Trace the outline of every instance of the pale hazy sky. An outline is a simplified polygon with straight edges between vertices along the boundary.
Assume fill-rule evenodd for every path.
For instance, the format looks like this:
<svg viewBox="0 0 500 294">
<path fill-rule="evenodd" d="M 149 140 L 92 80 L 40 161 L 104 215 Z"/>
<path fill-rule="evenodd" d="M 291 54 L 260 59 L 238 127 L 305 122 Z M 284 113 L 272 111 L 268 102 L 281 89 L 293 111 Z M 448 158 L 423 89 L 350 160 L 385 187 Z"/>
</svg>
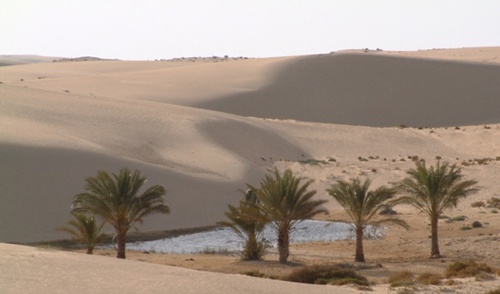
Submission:
<svg viewBox="0 0 500 294">
<path fill-rule="evenodd" d="M 264 57 L 326 53 L 343 49 L 376 48 L 387 50 L 407 50 L 486 46 L 500 46 L 500 0 L 374 0 L 361 1 L 351 0 L 198 0 L 0 0 L 0 54 L 33 54 L 63 57 L 96 56 L 101 58 L 136 59 L 165 59 L 176 57 L 226 55 L 233 56 Z"/>
</svg>

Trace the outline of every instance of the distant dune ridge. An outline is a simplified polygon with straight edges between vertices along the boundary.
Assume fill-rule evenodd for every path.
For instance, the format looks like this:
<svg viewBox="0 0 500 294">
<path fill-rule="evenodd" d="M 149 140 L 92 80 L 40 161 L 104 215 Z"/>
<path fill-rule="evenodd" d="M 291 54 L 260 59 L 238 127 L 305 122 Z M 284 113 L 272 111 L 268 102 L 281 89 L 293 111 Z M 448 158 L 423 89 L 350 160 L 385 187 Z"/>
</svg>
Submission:
<svg viewBox="0 0 500 294">
<path fill-rule="evenodd" d="M 434 50 L 419 52 L 374 52 L 350 51 L 319 55 L 261 59 L 242 59 L 219 63 L 199 61 L 154 62 L 96 61 L 26 64 L 0 68 L 0 194 L 2 198 L 0 209 L 0 242 L 30 242 L 67 237 L 53 229 L 68 219 L 72 197 L 83 190 L 85 176 L 93 176 L 101 169 L 114 173 L 120 168 L 140 169 L 150 185 L 161 184 L 167 188 L 166 201 L 173 213 L 148 218 L 139 230 L 160 230 L 208 225 L 222 219 L 228 203 L 238 203 L 246 183 L 258 184 L 266 170 L 274 166 L 291 168 L 317 180 L 318 197 L 327 199 L 323 189 L 334 179 L 377 169 L 375 184 L 383 184 L 401 178 L 411 162 L 401 162 L 411 154 L 431 160 L 438 156 L 459 162 L 468 159 L 499 156 L 498 125 L 485 129 L 482 124 L 500 124 L 500 66 L 497 62 L 500 48 L 472 48 L 452 50 Z M 335 158 L 338 165 L 306 171 L 300 161 L 312 158 L 324 160 Z M 444 127 L 467 126 L 459 130 L 399 129 L 401 124 L 416 127 Z M 495 179 L 489 167 L 469 172 Z M 359 163 L 360 157 L 377 156 L 380 162 Z M 479 197 L 483 197 L 497 188 L 489 185 Z M 393 160 L 400 163 L 401 172 L 394 171 Z"/>
</svg>

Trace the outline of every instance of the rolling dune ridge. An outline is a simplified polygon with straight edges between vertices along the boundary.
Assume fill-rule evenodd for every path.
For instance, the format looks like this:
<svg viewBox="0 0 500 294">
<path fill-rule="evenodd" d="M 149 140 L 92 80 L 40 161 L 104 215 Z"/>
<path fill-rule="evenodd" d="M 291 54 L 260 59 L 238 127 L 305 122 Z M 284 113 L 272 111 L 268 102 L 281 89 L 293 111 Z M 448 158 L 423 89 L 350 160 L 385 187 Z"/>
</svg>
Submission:
<svg viewBox="0 0 500 294">
<path fill-rule="evenodd" d="M 347 179 L 357 176 L 369 176 L 375 185 L 386 185 L 404 178 L 406 169 L 413 167 L 412 157 L 417 156 L 433 164 L 438 157 L 461 166 L 466 176 L 478 180 L 482 190 L 460 204 L 458 213 L 482 217 L 469 204 L 500 196 L 500 63 L 500 48 L 492 47 L 409 52 L 345 51 L 321 55 L 276 58 L 206 61 L 88 61 L 27 64 L 0 67 L 0 196 L 0 242 L 24 243 L 59 239 L 67 237 L 54 229 L 68 220 L 72 197 L 83 191 L 85 177 L 94 176 L 99 169 L 114 173 L 120 168 L 140 169 L 150 185 L 161 184 L 167 188 L 166 200 L 172 214 L 148 217 L 138 228 L 142 231 L 177 229 L 211 225 L 223 219 L 227 204 L 237 204 L 246 183 L 257 185 L 267 170 L 277 167 L 281 169 L 290 168 L 299 175 L 314 179 L 319 198 L 330 199 L 324 190 L 337 179 Z M 1 255 L 16 256 L 26 262 L 30 254 L 47 256 L 54 255 L 58 262 L 79 257 L 70 253 L 36 252 L 0 244 Z M 341 219 L 342 209 L 331 199 L 326 206 L 330 212 L 328 219 Z M 283 288 L 274 281 L 264 281 L 259 287 L 273 293 Z M 486 215 L 491 234 L 498 234 L 498 219 Z M 414 221 L 419 214 L 404 206 L 400 211 Z M 235 277 L 220 277 L 214 274 L 209 280 L 216 284 Z M 12 275 L 0 282 L 14 287 L 13 276 L 17 271 L 9 271 Z M 145 271 L 153 271 L 152 265 L 142 263 L 137 266 Z M 312 293 L 323 293 L 324 288 L 312 287 Z M 108 264 L 108 260 L 97 256 L 95 262 Z M 81 257 L 85 264 L 94 262 L 91 257 Z M 486 159 L 486 165 L 477 164 L 476 159 Z M 238 277 L 238 283 L 247 283 L 246 277 Z M 422 231 L 420 237 L 426 239 L 426 232 Z M 341 288 L 349 293 L 355 290 Z"/>
</svg>

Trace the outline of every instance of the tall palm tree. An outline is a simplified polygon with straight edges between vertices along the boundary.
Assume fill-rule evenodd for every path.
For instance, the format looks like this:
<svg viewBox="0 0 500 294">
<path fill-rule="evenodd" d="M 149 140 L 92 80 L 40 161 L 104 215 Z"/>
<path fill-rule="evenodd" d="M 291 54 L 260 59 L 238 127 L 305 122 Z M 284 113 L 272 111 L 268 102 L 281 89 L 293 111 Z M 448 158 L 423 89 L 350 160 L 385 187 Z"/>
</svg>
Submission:
<svg viewBox="0 0 500 294">
<path fill-rule="evenodd" d="M 435 258 L 440 257 L 438 238 L 438 219 L 446 209 L 456 207 L 460 200 L 478 191 L 477 182 L 473 180 L 463 180 L 463 176 L 460 168 L 457 168 L 455 164 L 451 166 L 447 163 L 442 164 L 438 161 L 435 167 L 431 165 L 428 169 L 424 162 L 416 161 L 416 168 L 410 169 L 407 173 L 408 176 L 398 184 L 398 190 L 404 195 L 393 202 L 398 203 L 409 204 L 424 213 L 429 217 L 431 224 L 431 258 Z"/>
<path fill-rule="evenodd" d="M 85 244 L 87 250 L 86 254 L 93 254 L 94 246 L 104 239 L 105 235 L 100 233 L 105 222 L 101 223 L 103 224 L 98 225 L 93 215 L 88 216 L 82 213 L 72 213 L 74 219 L 70 219 L 67 221 L 69 226 L 61 227 L 56 228 L 57 231 L 65 232 L 71 235 L 73 240 L 77 242 Z"/>
<path fill-rule="evenodd" d="M 142 223 L 143 217 L 155 213 L 169 213 L 169 207 L 165 205 L 163 196 L 166 192 L 163 186 L 157 185 L 151 187 L 147 189 L 142 194 L 138 195 L 139 191 L 146 181 L 146 178 L 140 176 L 140 172 L 136 169 L 133 174 L 129 169 L 121 169 L 118 174 L 109 175 L 106 171 L 99 171 L 95 177 L 89 177 L 85 179 L 86 183 L 85 188 L 86 192 L 75 196 L 73 202 L 73 213 L 88 212 L 100 216 L 115 228 L 118 246 L 117 251 L 117 258 L 125 258 L 125 253 L 126 235 L 129 229 L 136 223 Z"/>
<path fill-rule="evenodd" d="M 289 256 L 289 236 L 296 224 L 303 220 L 311 218 L 315 215 L 322 212 L 327 212 L 322 206 L 327 200 L 313 200 L 316 190 L 308 191 L 309 186 L 312 184 L 313 180 L 308 180 L 302 183 L 302 177 L 295 177 L 290 169 L 285 170 L 282 175 L 276 167 L 273 174 L 267 174 L 261 182 L 261 187 L 257 188 L 247 184 L 248 188 L 255 193 L 258 200 L 257 208 L 258 207 L 265 222 L 271 224 L 277 233 L 279 256 L 280 263 L 286 263 Z"/>
<path fill-rule="evenodd" d="M 225 212 L 226 217 L 231 221 L 224 221 L 218 222 L 218 225 L 229 227 L 241 238 L 245 241 L 244 249 L 242 255 L 242 259 L 247 260 L 261 260 L 265 250 L 262 238 L 262 233 L 266 224 L 259 215 L 260 211 L 256 205 L 257 204 L 257 200 L 253 193 L 250 191 L 245 194 L 245 199 L 241 201 L 239 206 L 235 207 L 231 205 L 228 205 L 229 211 Z"/>
<path fill-rule="evenodd" d="M 368 178 L 362 183 L 358 177 L 348 182 L 340 180 L 327 189 L 328 194 L 335 198 L 348 214 L 350 220 L 349 224 L 353 227 L 356 233 L 356 245 L 355 262 L 365 262 L 363 246 L 363 233 L 365 228 L 369 225 L 376 226 L 381 225 L 386 223 L 390 223 L 398 225 L 408 229 L 408 224 L 404 221 L 400 219 L 388 216 L 376 219 L 377 213 L 387 205 L 387 201 L 395 195 L 396 191 L 392 189 L 382 186 L 373 191 L 368 190 L 371 182 Z"/>
</svg>

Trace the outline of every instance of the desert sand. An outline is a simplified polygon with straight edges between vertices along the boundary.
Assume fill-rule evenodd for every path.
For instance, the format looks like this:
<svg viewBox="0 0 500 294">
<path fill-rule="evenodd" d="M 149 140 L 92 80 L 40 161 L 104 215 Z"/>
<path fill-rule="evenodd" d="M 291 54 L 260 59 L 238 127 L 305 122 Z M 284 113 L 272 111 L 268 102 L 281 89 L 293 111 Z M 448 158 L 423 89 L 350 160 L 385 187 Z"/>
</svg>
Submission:
<svg viewBox="0 0 500 294">
<path fill-rule="evenodd" d="M 94 176 L 99 169 L 114 172 L 123 167 L 140 170 L 150 184 L 163 184 L 168 192 L 166 198 L 172 214 L 148 217 L 138 228 L 142 231 L 163 230 L 211 225 L 223 219 L 227 204 L 238 203 L 246 183 L 257 185 L 267 170 L 290 168 L 300 176 L 313 179 L 318 198 L 330 199 L 324 190 L 336 180 L 369 175 L 374 187 L 389 184 L 404 178 L 406 169 L 413 167 L 412 157 L 422 158 L 433 164 L 437 158 L 460 165 L 466 177 L 478 180 L 481 190 L 447 213 L 449 217 L 465 215 L 467 221 L 440 225 L 441 249 L 444 260 L 428 261 L 429 245 L 427 221 L 423 215 L 408 207 L 396 208 L 412 227 L 408 232 L 392 227 L 382 240 L 368 240 L 365 250 L 368 263 L 383 263 L 383 269 L 366 275 L 380 282 L 392 271 L 410 266 L 417 271 L 442 271 L 449 261 L 472 258 L 499 267 L 499 217 L 488 209 L 471 207 L 472 203 L 499 196 L 500 136 L 500 63 L 500 47 L 488 48 L 438 49 L 413 52 L 391 52 L 372 50 L 350 50 L 320 55 L 255 59 L 190 59 L 171 61 L 89 61 L 28 64 L 0 67 L 0 192 L 3 202 L 0 208 L 0 242 L 25 243 L 61 239 L 67 236 L 54 230 L 68 219 L 72 197 L 83 190 L 85 176 Z M 69 268 L 84 271 L 76 263 L 124 267 L 111 258 L 4 245 L 0 246 L 0 262 L 7 278 L 0 287 L 34 292 L 39 283 L 28 283 L 19 277 L 21 271 L 39 271 L 39 279 L 55 283 L 45 284 L 44 292 L 57 292 L 65 283 Z M 183 262 L 189 258 L 130 253 L 128 258 L 201 270 L 240 273 L 248 266 L 235 257 L 195 257 L 192 263 Z M 326 244 L 294 244 L 291 250 L 296 264 L 351 261 L 354 251 L 352 240 Z M 280 282 L 187 271 L 186 275 L 201 275 L 192 279 L 207 280 L 215 292 L 231 291 L 216 285 L 248 285 L 274 290 L 288 289 Z M 126 275 L 185 275 L 170 268 L 124 260 L 137 270 Z M 498 280 L 485 282 L 465 282 L 453 291 L 482 293 L 486 288 L 498 287 Z M 330 213 L 320 218 L 334 220 L 346 219 L 338 205 L 332 199 L 325 205 Z M 116 276 L 127 290 L 144 287 L 125 276 Z M 475 220 L 485 223 L 482 229 L 462 231 L 460 227 Z M 262 271 L 272 267 L 272 252 L 265 263 L 254 265 Z M 75 292 L 85 293 L 86 283 L 75 283 Z M 40 271 L 50 263 L 61 272 Z M 148 283 L 153 292 L 163 284 Z M 30 255 L 39 256 L 42 260 L 31 261 Z M 326 291 L 313 286 L 310 291 Z M 101 279 L 102 289 L 109 285 Z M 18 259 L 19 267 L 10 267 Z M 193 293 L 200 290 L 191 284 Z"/>
</svg>

